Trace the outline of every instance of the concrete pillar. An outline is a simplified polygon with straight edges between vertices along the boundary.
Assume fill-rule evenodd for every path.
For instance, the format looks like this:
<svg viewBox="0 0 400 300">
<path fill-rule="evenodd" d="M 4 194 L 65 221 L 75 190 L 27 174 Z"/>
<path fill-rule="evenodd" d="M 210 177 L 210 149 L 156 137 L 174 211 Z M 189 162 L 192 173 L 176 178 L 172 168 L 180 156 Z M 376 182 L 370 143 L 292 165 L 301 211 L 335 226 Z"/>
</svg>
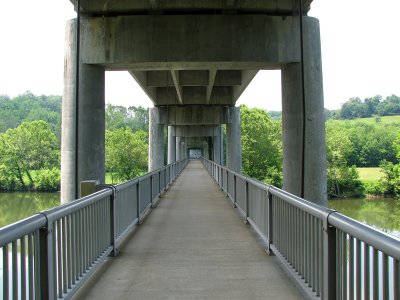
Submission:
<svg viewBox="0 0 400 300">
<path fill-rule="evenodd" d="M 323 90 L 319 28 L 319 23 L 317 19 L 304 17 L 304 80 L 305 108 L 302 103 L 301 65 L 299 63 L 287 65 L 282 68 L 282 116 L 283 138 L 283 189 L 297 196 L 301 196 L 302 184 L 302 148 L 303 126 L 303 112 L 305 116 L 305 139 L 304 172 L 304 198 L 322 205 L 327 205 L 326 153 Z"/>
<path fill-rule="evenodd" d="M 156 170 L 164 166 L 164 128 L 163 124 L 159 124 L 160 112 L 158 107 L 154 107 L 149 109 L 149 148 L 148 171 L 150 172 Z"/>
<path fill-rule="evenodd" d="M 213 161 L 217 163 L 217 164 L 221 164 L 222 158 L 222 153 L 221 148 L 222 142 L 221 129 L 221 125 L 217 125 L 214 130 L 213 143 Z"/>
<path fill-rule="evenodd" d="M 176 152 L 176 161 L 178 161 L 182 159 L 182 155 L 181 150 L 182 150 L 181 145 L 181 137 L 176 137 L 176 148 L 175 146 Z"/>
<path fill-rule="evenodd" d="M 168 151 L 167 155 L 168 159 L 167 163 L 169 164 L 175 162 L 176 160 L 176 153 L 175 128 L 174 126 L 168 126 Z"/>
<path fill-rule="evenodd" d="M 76 199 L 79 195 L 80 182 L 84 180 L 97 180 L 101 183 L 105 183 L 105 100 L 104 96 L 105 80 L 105 75 L 104 68 L 96 65 L 88 65 L 80 63 L 79 68 L 79 102 L 77 106 L 75 94 L 76 92 L 76 20 L 70 20 L 66 26 L 66 42 L 64 78 L 64 86 L 62 108 L 62 128 L 61 151 L 61 202 L 65 203 Z M 78 139 L 75 138 L 78 131 Z"/>
<path fill-rule="evenodd" d="M 226 132 L 227 136 L 226 145 L 226 163 L 227 167 L 236 172 L 241 173 L 242 163 L 242 155 L 241 138 L 240 115 L 240 107 L 230 107 L 229 112 L 230 110 L 230 123 L 226 124 Z"/>
<path fill-rule="evenodd" d="M 188 158 L 187 157 L 186 143 L 186 139 L 185 137 L 181 137 L 181 151 L 182 159 Z"/>
</svg>

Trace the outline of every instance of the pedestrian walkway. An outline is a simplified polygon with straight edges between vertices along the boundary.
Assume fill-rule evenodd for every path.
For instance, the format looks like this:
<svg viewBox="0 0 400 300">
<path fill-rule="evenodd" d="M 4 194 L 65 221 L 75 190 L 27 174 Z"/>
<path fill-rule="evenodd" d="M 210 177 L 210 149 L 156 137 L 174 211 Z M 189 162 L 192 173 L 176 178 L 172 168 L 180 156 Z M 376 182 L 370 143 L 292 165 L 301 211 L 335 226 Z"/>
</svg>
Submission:
<svg viewBox="0 0 400 300">
<path fill-rule="evenodd" d="M 250 226 L 246 225 L 212 179 L 199 161 L 195 160 L 191 162 L 169 189 L 162 196 L 156 207 L 121 250 L 118 256 L 110 258 L 78 293 L 73 299 L 228 299 L 304 299 L 299 291 L 277 263 L 275 257 L 267 255 Z"/>
</svg>

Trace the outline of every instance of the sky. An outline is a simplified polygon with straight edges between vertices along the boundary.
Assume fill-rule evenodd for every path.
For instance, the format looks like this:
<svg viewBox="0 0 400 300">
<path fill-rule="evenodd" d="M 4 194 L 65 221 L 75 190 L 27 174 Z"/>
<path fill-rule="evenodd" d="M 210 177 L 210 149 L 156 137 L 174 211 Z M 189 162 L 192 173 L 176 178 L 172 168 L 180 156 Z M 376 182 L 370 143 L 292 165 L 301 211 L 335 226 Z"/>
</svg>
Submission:
<svg viewBox="0 0 400 300">
<path fill-rule="evenodd" d="M 325 108 L 335 109 L 352 97 L 364 98 L 379 95 L 385 97 L 392 94 L 400 95 L 400 27 L 398 23 L 398 15 L 400 8 L 400 0 L 314 0 L 308 15 L 320 19 L 322 51 Z M 6 94 L 13 97 L 28 90 L 35 94 L 62 95 L 63 87 L 65 22 L 76 15 L 69 0 L 16 0 L 10 1 L 0 0 L 0 94 Z M 258 107 L 270 110 L 281 110 L 280 71 L 260 71 L 239 99 L 238 104 L 243 103 L 251 107 Z M 106 72 L 106 102 L 118 105 L 152 106 L 152 103 L 127 72 Z"/>
</svg>

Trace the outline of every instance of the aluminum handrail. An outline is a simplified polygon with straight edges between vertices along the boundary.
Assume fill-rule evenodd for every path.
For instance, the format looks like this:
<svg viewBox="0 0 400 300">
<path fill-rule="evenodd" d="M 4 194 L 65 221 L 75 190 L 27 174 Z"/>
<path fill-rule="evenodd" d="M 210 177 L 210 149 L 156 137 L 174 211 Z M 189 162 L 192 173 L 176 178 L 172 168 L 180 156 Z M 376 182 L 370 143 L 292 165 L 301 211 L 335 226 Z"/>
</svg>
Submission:
<svg viewBox="0 0 400 300">
<path fill-rule="evenodd" d="M 3 288 L 0 297 L 5 299 L 23 297 L 39 299 L 53 299 L 58 298 L 69 299 L 89 277 L 102 263 L 109 254 L 117 254 L 117 239 L 121 242 L 125 237 L 124 233 L 131 229 L 139 221 L 140 213 L 146 214 L 150 211 L 139 211 L 140 203 L 144 197 L 145 205 L 149 201 L 148 209 L 153 208 L 153 202 L 176 178 L 186 166 L 189 160 L 186 159 L 173 163 L 134 179 L 117 185 L 99 185 L 105 188 L 92 194 L 48 210 L 0 229 L 0 247 L 2 252 Z M 126 213 L 124 209 L 127 205 L 131 208 L 138 207 L 134 215 Z M 135 195 L 131 195 L 132 187 L 136 191 Z M 121 225 L 121 217 L 127 222 Z M 116 219 L 120 226 L 116 229 Z M 21 273 L 21 283 L 17 278 Z M 28 258 L 19 260 L 18 256 Z"/>
<path fill-rule="evenodd" d="M 360 240 L 380 251 L 400 261 L 400 239 L 374 228 L 350 218 L 337 212 L 329 215 L 328 221 L 330 225 L 345 232 L 351 236 Z"/>
<path fill-rule="evenodd" d="M 0 247 L 3 247 L 17 239 L 18 239 L 28 234 L 38 230 L 45 226 L 47 222 L 47 220 L 45 216 L 41 214 L 37 214 L 17 222 L 4 227 L 0 228 Z"/>
<path fill-rule="evenodd" d="M 311 298 L 320 297 L 324 299 L 349 298 L 377 298 L 382 294 L 384 299 L 400 299 L 400 262 L 400 239 L 345 216 L 335 211 L 306 200 L 275 187 L 245 176 L 209 160 L 200 158 L 208 171 L 217 183 L 243 215 L 247 223 L 251 225 L 265 242 L 268 252 L 274 252 L 278 258 L 289 272 Z M 382 272 L 383 279 L 379 280 L 378 272 Z M 238 195 L 244 199 L 237 199 Z M 243 182 L 237 181 L 239 177 Z"/>
</svg>

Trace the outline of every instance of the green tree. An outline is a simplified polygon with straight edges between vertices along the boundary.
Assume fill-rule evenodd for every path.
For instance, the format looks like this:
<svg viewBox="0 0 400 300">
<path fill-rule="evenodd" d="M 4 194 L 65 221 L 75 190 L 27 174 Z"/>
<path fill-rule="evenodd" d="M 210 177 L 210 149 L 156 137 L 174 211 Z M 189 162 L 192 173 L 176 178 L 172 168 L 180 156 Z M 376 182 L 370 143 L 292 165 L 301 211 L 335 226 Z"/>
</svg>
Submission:
<svg viewBox="0 0 400 300">
<path fill-rule="evenodd" d="M 114 175 L 117 180 L 122 181 L 133 179 L 147 170 L 148 148 L 147 142 L 148 138 L 148 134 L 146 132 L 142 131 L 133 132 L 130 128 L 120 128 L 112 130 L 106 130 L 106 170 Z"/>
<path fill-rule="evenodd" d="M 258 108 L 250 108 L 243 105 L 240 106 L 241 118 L 242 148 L 242 161 L 243 173 L 249 176 L 269 183 L 278 186 L 282 186 L 282 155 L 281 132 L 281 121 L 272 122 L 266 111 Z"/>
<path fill-rule="evenodd" d="M 346 131 L 340 130 L 338 126 L 334 126 L 330 123 L 326 128 L 327 152 L 327 167 L 328 189 L 328 194 L 336 196 L 359 196 L 363 194 L 363 187 L 356 169 L 355 166 L 348 167 L 347 163 L 347 158 L 354 150 L 352 143 Z"/>
<path fill-rule="evenodd" d="M 34 121 L 32 122 L 24 122 L 18 127 L 13 129 L 9 129 L 4 133 L 0 134 L 0 163 L 7 169 L 9 173 L 15 175 L 23 188 L 34 188 L 34 177 L 31 171 L 47 168 L 59 167 L 59 153 L 56 136 L 50 129 L 48 124 L 44 121 Z M 29 183 L 25 183 L 25 175 L 28 179 Z"/>
</svg>

